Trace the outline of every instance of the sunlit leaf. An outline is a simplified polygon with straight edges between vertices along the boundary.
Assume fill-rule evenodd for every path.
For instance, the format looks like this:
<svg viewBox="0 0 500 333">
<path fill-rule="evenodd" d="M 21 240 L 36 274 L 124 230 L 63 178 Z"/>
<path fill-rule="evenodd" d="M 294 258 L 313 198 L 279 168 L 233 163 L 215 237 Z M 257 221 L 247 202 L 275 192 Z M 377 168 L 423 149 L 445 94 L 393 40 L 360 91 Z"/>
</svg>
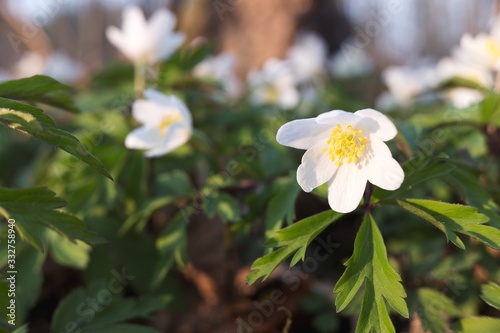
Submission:
<svg viewBox="0 0 500 333">
<path fill-rule="evenodd" d="M 406 294 L 401 282 L 401 276 L 390 266 L 387 256 L 386 250 L 382 236 L 376 224 L 371 215 L 367 214 L 355 240 L 353 256 L 345 264 L 347 268 L 335 287 L 337 312 L 342 311 L 352 300 L 361 287 L 365 282 L 364 296 L 356 332 L 372 332 L 384 333 L 395 332 L 387 310 L 386 303 L 404 317 L 409 318 L 408 309 L 404 299 Z"/>
<path fill-rule="evenodd" d="M 266 279 L 273 272 L 275 268 L 283 262 L 289 257 L 293 255 L 290 266 L 295 265 L 299 260 L 304 259 L 307 247 L 324 229 L 337 220 L 343 215 L 332 211 L 325 211 L 297 222 L 281 230 L 269 232 L 267 245 L 276 249 L 255 261 L 251 268 L 252 272 L 246 278 L 249 284 L 253 284 L 260 278 Z"/>
<path fill-rule="evenodd" d="M 36 75 L 31 77 L 0 83 L 0 97 L 11 99 L 20 100 L 28 102 L 42 103 L 48 105 L 72 112 L 79 112 L 71 97 L 68 93 L 71 91 L 71 87 L 61 83 L 49 77 L 40 75 Z"/>
<path fill-rule="evenodd" d="M 500 230 L 491 226 L 483 225 L 490 219 L 485 215 L 478 213 L 476 208 L 472 207 L 435 201 L 418 199 L 406 199 L 402 200 L 395 200 L 395 204 L 416 215 L 430 222 L 445 234 L 448 240 L 461 249 L 465 249 L 465 245 L 456 233 L 460 233 L 476 239 L 485 244 L 496 249 L 500 249 Z"/>
<path fill-rule="evenodd" d="M 21 237 L 42 252 L 44 247 L 41 237 L 43 228 L 50 228 L 65 237 L 72 241 L 81 240 L 91 245 L 95 245 L 104 242 L 104 240 L 88 229 L 87 225 L 79 218 L 57 209 L 64 207 L 66 203 L 54 193 L 48 189 L 43 187 L 26 189 L 10 189 L 0 188 L 0 215 L 2 215 L 7 219 L 14 219 L 16 222 L 16 227 Z"/>
<path fill-rule="evenodd" d="M 40 109 L 13 101 L 8 99 L 0 98 L 0 124 L 3 124 L 15 130 L 38 139 L 55 146 L 65 151 L 86 163 L 105 176 L 112 179 L 112 177 L 97 158 L 93 156 L 77 138 L 69 133 L 55 127 L 55 122 Z"/>
</svg>

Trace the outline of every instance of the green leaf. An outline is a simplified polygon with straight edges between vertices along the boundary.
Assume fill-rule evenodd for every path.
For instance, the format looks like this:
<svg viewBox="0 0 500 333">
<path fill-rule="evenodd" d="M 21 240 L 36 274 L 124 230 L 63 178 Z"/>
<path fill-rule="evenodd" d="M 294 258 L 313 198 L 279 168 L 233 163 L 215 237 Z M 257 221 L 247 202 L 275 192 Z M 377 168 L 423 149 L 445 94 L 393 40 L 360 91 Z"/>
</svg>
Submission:
<svg viewBox="0 0 500 333">
<path fill-rule="evenodd" d="M 499 209 L 492 196 L 488 190 L 488 186 L 477 181 L 481 175 L 480 170 L 475 170 L 465 165 L 456 163 L 457 167 L 453 172 L 446 176 L 447 180 L 450 181 L 453 187 L 457 188 L 458 192 L 464 197 L 464 201 L 469 205 L 478 208 L 480 212 L 486 214 L 490 219 L 489 224 L 496 227 L 500 227 L 500 216 L 498 215 Z"/>
<path fill-rule="evenodd" d="M 87 244 L 78 240 L 74 241 L 70 241 L 70 240 L 49 229 L 46 229 L 46 238 L 49 244 L 50 253 L 55 262 L 59 263 L 61 265 L 78 269 L 85 269 L 89 260 L 89 254 L 91 247 Z"/>
<path fill-rule="evenodd" d="M 90 285 L 88 290 L 79 288 L 70 293 L 64 300 L 60 302 L 56 310 L 52 319 L 52 331 L 57 332 L 76 331 L 80 329 L 82 333 L 115 332 L 120 328 L 124 328 L 128 332 L 143 332 L 139 330 L 134 331 L 120 323 L 136 318 L 140 317 L 144 318 L 151 313 L 165 306 L 165 301 L 150 297 L 138 300 L 134 299 L 124 298 L 119 294 L 123 289 L 119 279 L 112 275 L 109 279 L 96 282 Z M 155 332 L 157 331 L 146 331 L 145 332 Z"/>
<path fill-rule="evenodd" d="M 500 332 L 500 319 L 485 317 L 475 316 L 477 317 L 471 317 L 463 319 L 455 325 L 453 326 L 454 332 L 461 333 L 478 333 L 476 332 L 485 333 L 496 333 Z"/>
<path fill-rule="evenodd" d="M 81 142 L 71 134 L 59 129 L 55 127 L 55 122 L 40 109 L 13 101 L 8 99 L 0 98 L 0 124 L 3 124 L 15 130 L 38 139 L 55 146 L 65 151 L 94 168 L 94 169 L 110 179 L 113 179 L 101 162 L 89 152 Z"/>
<path fill-rule="evenodd" d="M 445 234 L 448 240 L 461 249 L 465 249 L 465 245 L 456 233 L 462 233 L 496 249 L 500 249 L 500 230 L 491 226 L 484 225 L 490 218 L 477 212 L 477 209 L 473 207 L 427 200 L 417 199 L 405 199 L 403 200 L 395 200 L 395 204 L 416 215 L 430 222 Z"/>
<path fill-rule="evenodd" d="M 364 296 L 356 332 L 378 332 L 382 333 L 395 332 L 386 307 L 385 301 L 395 310 L 407 319 L 409 315 L 407 306 L 404 300 L 406 293 L 401 283 L 401 279 L 397 272 L 391 267 L 387 258 L 386 250 L 382 236 L 371 215 L 367 214 L 355 240 L 353 256 L 345 264 L 347 268 L 335 287 L 337 312 L 341 311 L 351 302 L 363 283 L 365 282 Z"/>
<path fill-rule="evenodd" d="M 173 265 L 174 261 L 181 267 L 185 266 L 187 261 L 187 221 L 194 211 L 194 208 L 186 208 L 177 214 L 165 228 L 157 239 L 156 242 L 156 247 L 161 256 L 160 260 L 157 264 L 155 269 L 154 280 L 152 284 L 153 288 L 157 287 L 163 280 Z"/>
<path fill-rule="evenodd" d="M 447 157 L 428 157 L 419 155 L 403 165 L 403 167 L 405 174 L 405 178 L 400 188 L 394 191 L 387 191 L 377 187 L 374 192 L 372 198 L 372 203 L 384 200 L 394 199 L 411 190 L 418 184 L 447 175 L 455 169 L 455 165 L 449 162 Z"/>
<path fill-rule="evenodd" d="M 443 316 L 445 314 L 452 316 L 459 316 L 461 313 L 459 309 L 453 304 L 453 301 L 442 293 L 429 288 L 420 288 L 415 292 L 416 310 L 420 317 L 423 326 L 425 330 L 429 330 L 434 333 L 446 333 L 448 330 L 448 326 Z"/>
<path fill-rule="evenodd" d="M 56 209 L 64 207 L 67 204 L 53 192 L 44 187 L 38 187 L 27 189 L 10 189 L 0 188 L 0 215 L 2 215 L 7 219 L 14 219 L 16 222 L 16 227 L 19 233 L 23 238 L 40 251 L 44 249 L 43 243 L 40 237 L 43 233 L 43 228 L 50 228 L 65 237 L 72 241 L 79 239 L 91 245 L 96 245 L 105 241 L 87 228 L 87 226 L 83 221 L 76 217 L 65 212 Z"/>
<path fill-rule="evenodd" d="M 442 83 L 437 89 L 440 90 L 452 89 L 458 87 L 473 89 L 483 92 L 487 93 L 491 91 L 488 88 L 477 82 L 466 78 L 465 77 L 455 76 Z"/>
<path fill-rule="evenodd" d="M 497 284 L 493 282 L 489 283 L 481 286 L 481 291 L 482 293 L 481 298 L 489 305 L 495 308 L 500 310 L 500 285 Z"/>
<path fill-rule="evenodd" d="M 248 284 L 253 284 L 260 278 L 266 279 L 274 270 L 274 269 L 294 253 L 290 266 L 294 266 L 299 260 L 304 259 L 307 247 L 324 229 L 344 215 L 339 213 L 329 210 L 304 219 L 288 227 L 278 231 L 272 231 L 267 234 L 269 238 L 267 245 L 271 247 L 277 247 L 280 248 L 256 260 L 251 268 L 252 272 L 246 277 Z"/>
<path fill-rule="evenodd" d="M 239 205 L 237 200 L 229 194 L 225 193 L 216 192 L 208 195 L 204 198 L 204 209 L 208 217 L 212 218 L 217 214 L 222 220 L 230 222 L 234 222 L 240 219 Z"/>
<path fill-rule="evenodd" d="M 271 191 L 271 199 L 270 199 L 266 214 L 266 231 L 274 231 L 280 228 L 284 219 L 287 221 L 287 224 L 291 224 L 295 217 L 295 202 L 297 197 L 300 192 L 300 188 L 297 183 L 295 176 L 290 176 L 290 177 L 279 179 L 272 184 Z"/>
<path fill-rule="evenodd" d="M 481 121 L 485 124 L 492 124 L 500 127 L 500 94 L 490 93 L 483 101 L 481 105 Z"/>
<path fill-rule="evenodd" d="M 28 102 L 37 102 L 63 109 L 75 113 L 79 112 L 68 92 L 72 91 L 70 87 L 46 76 L 37 75 L 32 77 L 0 83 L 0 97 L 8 98 L 9 99 L 22 100 Z"/>
<path fill-rule="evenodd" d="M 128 231 L 134 226 L 139 230 L 145 227 L 148 220 L 155 211 L 172 203 L 176 201 L 176 197 L 171 196 L 167 196 L 154 199 L 149 199 L 134 213 L 127 218 L 120 229 L 118 233 L 121 235 L 125 234 Z"/>
</svg>

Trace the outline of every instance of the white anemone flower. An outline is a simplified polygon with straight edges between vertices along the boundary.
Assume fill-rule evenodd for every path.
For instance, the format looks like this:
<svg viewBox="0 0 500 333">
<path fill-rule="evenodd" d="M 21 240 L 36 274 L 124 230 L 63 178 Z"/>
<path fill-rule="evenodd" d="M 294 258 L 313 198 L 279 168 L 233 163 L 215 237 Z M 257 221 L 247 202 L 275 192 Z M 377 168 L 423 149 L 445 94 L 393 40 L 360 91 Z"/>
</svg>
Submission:
<svg viewBox="0 0 500 333">
<path fill-rule="evenodd" d="M 210 57 L 198 64 L 195 68 L 193 74 L 199 78 L 206 78 L 219 81 L 222 85 L 225 91 L 230 98 L 237 98 L 241 93 L 241 84 L 234 71 L 234 68 L 236 64 L 236 58 L 233 54 L 227 53 L 222 53 L 218 55 Z"/>
<path fill-rule="evenodd" d="M 192 117 L 187 107 L 180 99 L 173 95 L 167 96 L 157 91 L 148 88 L 143 95 L 147 98 L 137 100 L 133 103 L 132 110 L 133 117 L 143 125 L 129 133 L 125 141 L 125 146 L 130 149 L 137 149 L 146 150 L 145 157 L 156 157 L 170 152 L 187 142 L 190 138 L 192 134 Z"/>
<path fill-rule="evenodd" d="M 60 51 L 57 51 L 45 57 L 35 52 L 26 52 L 13 67 L 12 76 L 15 79 L 30 77 L 36 75 L 46 75 L 65 83 L 73 83 L 79 80 L 84 74 L 84 66 L 77 61 L 72 59 L 65 53 Z"/>
<path fill-rule="evenodd" d="M 323 38 L 316 34 L 311 32 L 304 32 L 297 35 L 294 43 L 287 52 L 287 58 L 290 64 L 293 73 L 298 83 L 304 83 L 316 81 L 324 75 L 326 64 L 328 51 L 327 46 Z"/>
<path fill-rule="evenodd" d="M 278 106 L 285 109 L 297 106 L 299 102 L 300 96 L 296 86 L 296 82 L 289 63 L 283 60 L 272 58 L 265 62 L 264 66 L 260 71 L 254 70 L 250 71 L 247 78 L 251 91 L 251 103 L 258 105 L 266 104 Z"/>
<path fill-rule="evenodd" d="M 350 52 L 349 55 L 341 51 L 338 52 L 333 55 L 328 62 L 328 68 L 331 74 L 335 78 L 352 78 L 362 76 L 364 76 L 373 72 L 374 66 L 373 61 L 370 56 L 370 55 L 365 52 L 364 49 L 356 49 L 356 52 Z"/>
<path fill-rule="evenodd" d="M 174 30 L 177 20 L 175 15 L 167 9 L 160 9 L 153 14 L 148 22 L 146 20 L 142 11 L 139 6 L 127 6 L 123 12 L 122 30 L 112 26 L 107 29 L 106 34 L 110 42 L 116 47 L 130 60 L 134 63 L 145 63 L 151 65 L 159 62 L 168 58 L 184 43 L 185 35 L 179 32 L 177 34 Z"/>
<path fill-rule="evenodd" d="M 455 50 L 455 56 L 465 62 L 480 66 L 490 70 L 500 70 L 500 21 L 493 26 L 491 34 L 482 33 L 475 36 L 468 34 L 463 35 L 461 39 L 459 48 Z"/>
<path fill-rule="evenodd" d="M 285 124 L 278 130 L 277 140 L 280 144 L 294 148 L 307 150 L 302 158 L 302 162 L 297 171 L 297 182 L 305 192 L 309 192 L 328 181 L 328 201 L 330 206 L 334 211 L 345 213 L 353 211 L 359 204 L 364 192 L 367 182 L 386 190 L 395 190 L 400 187 L 404 179 L 404 173 L 398 162 L 393 158 L 390 150 L 384 142 L 392 139 L 397 135 L 397 130 L 393 123 L 383 114 L 373 109 L 364 109 L 353 113 L 337 110 L 324 113 L 314 118 L 295 120 Z"/>
<path fill-rule="evenodd" d="M 418 96 L 434 88 L 437 84 L 435 68 L 432 66 L 420 66 L 415 68 L 392 66 L 383 71 L 382 76 L 385 83 L 398 105 L 407 106 L 411 104 Z"/>
<path fill-rule="evenodd" d="M 493 80 L 492 73 L 484 68 L 473 66 L 469 63 L 465 63 L 458 59 L 452 58 L 442 58 L 439 62 L 436 68 L 438 78 L 440 82 L 446 82 L 446 81 L 456 77 L 462 78 L 478 84 L 486 88 L 493 88 Z M 484 100 L 484 94 L 481 92 L 475 89 L 463 87 L 457 87 L 449 89 L 441 94 L 444 99 L 449 102 L 455 107 L 460 108 L 465 108 Z"/>
</svg>

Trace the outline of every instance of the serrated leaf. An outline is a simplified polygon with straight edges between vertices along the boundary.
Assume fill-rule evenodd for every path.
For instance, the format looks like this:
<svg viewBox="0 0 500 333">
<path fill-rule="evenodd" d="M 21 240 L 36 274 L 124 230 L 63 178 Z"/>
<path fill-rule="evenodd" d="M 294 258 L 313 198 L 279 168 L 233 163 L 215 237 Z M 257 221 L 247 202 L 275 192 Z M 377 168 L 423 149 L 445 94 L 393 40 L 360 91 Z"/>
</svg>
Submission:
<svg viewBox="0 0 500 333">
<path fill-rule="evenodd" d="M 266 231 L 279 230 L 284 219 L 289 223 L 290 225 L 295 217 L 295 202 L 300 190 L 294 175 L 290 177 L 279 179 L 273 183 L 271 190 L 271 198 L 266 213 Z"/>
<path fill-rule="evenodd" d="M 478 333 L 476 332 L 485 333 L 496 333 L 500 332 L 500 319 L 495 318 L 485 317 L 475 316 L 477 317 L 471 317 L 463 319 L 459 322 L 453 326 L 454 332 L 461 333 Z"/>
<path fill-rule="evenodd" d="M 281 230 L 277 231 L 272 231 L 267 234 L 269 239 L 266 245 L 277 249 L 270 253 L 256 260 L 251 268 L 252 272 L 248 275 L 246 279 L 249 284 L 253 284 L 260 278 L 266 279 L 274 270 L 274 269 L 294 253 L 290 266 L 294 266 L 299 260 L 304 259 L 307 247 L 324 229 L 344 215 L 339 213 L 329 210 L 304 219 Z"/>
<path fill-rule="evenodd" d="M 95 245 L 104 242 L 104 240 L 88 229 L 87 225 L 80 219 L 63 211 L 55 210 L 65 206 L 67 204 L 63 200 L 55 195 L 55 193 L 44 187 L 38 187 L 27 189 L 10 189 L 0 188 L 0 215 L 2 215 L 7 219 L 14 219 L 16 222 L 16 227 L 20 235 L 32 245 L 39 250 L 43 252 L 43 243 L 40 237 L 43 233 L 43 228 L 49 228 L 72 241 L 79 239 L 91 245 Z"/>
<path fill-rule="evenodd" d="M 385 301 L 401 315 L 408 318 L 409 314 L 405 301 L 406 293 L 401 283 L 401 279 L 397 272 L 390 266 L 382 236 L 376 224 L 370 214 L 367 214 L 355 240 L 353 256 L 345 264 L 347 268 L 335 287 L 334 292 L 337 293 L 336 302 L 337 312 L 342 311 L 352 300 L 365 281 L 364 297 L 356 332 L 378 332 L 382 333 L 395 332 L 386 307 Z"/>
<path fill-rule="evenodd" d="M 420 288 L 415 292 L 416 310 L 420 317 L 423 326 L 425 330 L 429 330 L 434 333 L 445 333 L 448 331 L 448 327 L 447 323 L 443 317 L 443 314 L 454 316 L 459 316 L 461 313 L 459 309 L 453 304 L 453 301 L 444 294 L 430 288 Z"/>
<path fill-rule="evenodd" d="M 0 98 L 0 124 L 3 124 L 15 130 L 38 139 L 55 146 L 65 151 L 91 166 L 94 169 L 110 179 L 113 179 L 101 162 L 89 152 L 81 142 L 74 136 L 69 133 L 55 127 L 55 122 L 40 109 L 27 105 L 3 98 Z"/>
<path fill-rule="evenodd" d="M 481 294 L 482 292 L 481 298 L 489 305 L 499 310 L 500 310 L 500 285 L 497 284 L 493 282 L 489 283 L 481 286 Z"/>
<path fill-rule="evenodd" d="M 0 97 L 31 102 L 41 103 L 63 109 L 75 113 L 79 112 L 68 92 L 71 92 L 71 87 L 61 83 L 49 77 L 40 75 L 34 75 L 36 76 L 0 83 Z"/>
<path fill-rule="evenodd" d="M 496 249 L 500 249 L 500 230 L 491 226 L 484 225 L 489 219 L 486 215 L 478 213 L 477 209 L 473 207 L 428 200 L 416 199 L 394 200 L 395 204 L 416 215 L 430 222 L 445 234 L 448 240 L 461 249 L 465 249 L 465 245 L 456 233 L 462 233 Z"/>
</svg>

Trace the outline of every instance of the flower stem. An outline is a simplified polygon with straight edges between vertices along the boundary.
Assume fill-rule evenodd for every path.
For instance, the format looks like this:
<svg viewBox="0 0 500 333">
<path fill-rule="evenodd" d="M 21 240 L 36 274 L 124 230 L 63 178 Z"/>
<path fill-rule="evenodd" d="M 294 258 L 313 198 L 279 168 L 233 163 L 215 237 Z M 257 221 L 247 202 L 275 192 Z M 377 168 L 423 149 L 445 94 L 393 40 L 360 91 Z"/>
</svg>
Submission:
<svg viewBox="0 0 500 333">
<path fill-rule="evenodd" d="M 141 62 L 139 62 L 135 64 L 134 77 L 134 89 L 135 97 L 138 98 L 142 98 L 144 93 L 146 81 L 145 75 L 146 67 L 145 63 Z"/>
<path fill-rule="evenodd" d="M 363 197 L 364 199 L 364 206 L 366 213 L 369 213 L 371 209 L 372 205 L 371 207 L 370 201 L 374 188 L 374 187 L 371 183 L 367 182 L 367 183 Z"/>
</svg>

